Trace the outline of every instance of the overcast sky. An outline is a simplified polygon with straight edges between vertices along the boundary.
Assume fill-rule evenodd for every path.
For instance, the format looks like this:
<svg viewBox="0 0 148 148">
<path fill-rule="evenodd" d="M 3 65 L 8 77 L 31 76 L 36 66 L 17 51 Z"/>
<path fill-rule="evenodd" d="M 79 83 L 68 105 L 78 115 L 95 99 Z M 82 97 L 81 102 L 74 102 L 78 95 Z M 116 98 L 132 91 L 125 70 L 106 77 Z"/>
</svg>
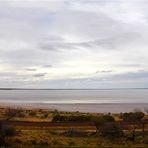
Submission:
<svg viewBox="0 0 148 148">
<path fill-rule="evenodd" d="M 148 87 L 148 0 L 58 0 L 23 0 L 0 0 L 0 87 L 35 88 L 121 88 Z"/>
</svg>

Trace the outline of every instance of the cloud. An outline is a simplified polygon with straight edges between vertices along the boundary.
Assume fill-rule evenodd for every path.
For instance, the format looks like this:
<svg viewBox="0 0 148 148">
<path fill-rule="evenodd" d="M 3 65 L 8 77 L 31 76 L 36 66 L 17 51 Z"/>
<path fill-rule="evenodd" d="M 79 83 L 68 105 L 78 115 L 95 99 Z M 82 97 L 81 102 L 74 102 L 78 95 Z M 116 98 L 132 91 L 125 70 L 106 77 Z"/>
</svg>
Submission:
<svg viewBox="0 0 148 148">
<path fill-rule="evenodd" d="M 143 88 L 147 88 L 148 86 L 148 71 L 143 72 L 141 71 L 134 71 L 136 72 L 127 73 L 117 74 L 113 74 L 109 76 L 96 77 L 82 78 L 67 79 L 49 80 L 39 82 L 40 84 L 40 86 L 44 86 L 46 88 L 47 85 L 50 88 L 98 88 L 102 89 L 107 88 Z"/>
<path fill-rule="evenodd" d="M 110 73 L 114 71 L 111 70 L 104 70 L 100 71 L 96 71 L 96 73 Z"/>
<path fill-rule="evenodd" d="M 99 40 L 94 41 L 93 44 L 95 44 L 97 46 L 101 46 L 105 48 L 106 49 L 119 49 L 120 46 L 124 46 L 126 42 L 126 46 L 128 44 L 130 44 L 138 40 L 140 36 L 140 34 L 136 32 L 128 32 L 126 33 L 122 33 L 114 36 L 114 35 L 111 37 Z"/>
<path fill-rule="evenodd" d="M 36 71 L 38 69 L 32 68 L 28 68 L 24 70 L 28 71 Z"/>
<path fill-rule="evenodd" d="M 94 83 L 92 82 L 99 83 L 116 83 L 118 84 L 119 82 L 124 83 L 125 83 L 125 84 L 129 82 L 133 83 L 138 81 L 139 82 L 145 80 L 145 86 L 147 81 L 148 81 L 148 71 L 141 70 L 137 70 L 139 71 L 128 72 L 116 74 L 117 73 L 112 73 L 109 75 L 104 75 L 104 76 L 102 75 L 101 77 L 95 76 L 97 77 L 92 77 L 88 80 L 90 80 L 90 82 Z"/>
<path fill-rule="evenodd" d="M 117 75 L 112 76 L 110 79 L 111 81 L 111 79 L 116 80 L 130 80 L 143 79 L 148 78 L 148 71 L 141 70 L 139 71 L 133 72 L 129 72 Z"/>
<path fill-rule="evenodd" d="M 129 1 L 115 0 L 98 0 L 89 1 L 91 0 L 68 1 L 70 0 L 52 1 L 48 0 L 42 1 L 37 1 L 33 0 L 29 1 L 1 0 L 0 5 L 0 73 L 2 85 L 14 86 L 24 85 L 34 87 L 53 86 L 58 87 L 58 83 L 62 87 L 102 87 L 108 87 L 108 85 L 119 87 L 121 80 L 125 87 L 132 86 L 129 82 L 130 80 L 133 84 L 133 88 L 135 84 L 141 86 L 146 86 L 148 66 L 148 18 L 147 1 L 143 0 L 133 0 Z"/>
<path fill-rule="evenodd" d="M 28 1 L 21 0 L 17 1 L 19 0 L 1 0 L 1 3 L 4 5 L 8 7 L 17 8 L 23 8 L 23 9 L 25 8 L 36 9 L 34 8 L 39 9 L 47 9 L 49 11 L 53 11 L 53 12 L 58 10 L 62 8 L 64 5 L 64 1 L 62 0 L 58 1 L 44 0 L 43 2 L 34 0 L 26 0 Z"/>
<path fill-rule="evenodd" d="M 41 67 L 45 68 L 49 68 L 53 67 L 53 66 L 49 64 L 50 65 L 44 65 Z"/>
<path fill-rule="evenodd" d="M 126 33 L 122 33 L 115 36 L 109 37 L 110 38 L 99 39 L 91 40 L 83 42 L 76 42 L 70 43 L 63 40 L 61 41 L 55 42 L 48 41 L 50 42 L 43 43 L 40 45 L 40 49 L 42 50 L 53 51 L 70 50 L 70 49 L 74 50 L 78 50 L 82 48 L 87 48 L 85 49 L 91 48 L 92 50 L 97 48 L 95 47 L 103 47 L 103 49 L 111 49 L 115 50 L 120 48 L 117 47 L 125 46 L 125 42 L 127 46 L 127 44 L 131 44 L 138 40 L 139 40 L 140 34 L 136 32 L 130 32 Z"/>
<path fill-rule="evenodd" d="M 34 74 L 33 77 L 43 77 L 48 73 L 36 73 L 38 74 Z"/>
<path fill-rule="evenodd" d="M 2 78 L 7 77 L 5 78 L 9 77 L 13 77 L 17 76 L 17 73 L 13 72 L 0 72 L 0 77 Z"/>
</svg>

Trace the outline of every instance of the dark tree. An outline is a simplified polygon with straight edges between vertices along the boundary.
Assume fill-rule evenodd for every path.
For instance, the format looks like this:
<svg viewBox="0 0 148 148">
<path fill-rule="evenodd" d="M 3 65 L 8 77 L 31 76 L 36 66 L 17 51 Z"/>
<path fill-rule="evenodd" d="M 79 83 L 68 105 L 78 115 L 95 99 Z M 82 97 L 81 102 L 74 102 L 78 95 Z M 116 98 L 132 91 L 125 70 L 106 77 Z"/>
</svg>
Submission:
<svg viewBox="0 0 148 148">
<path fill-rule="evenodd" d="M 140 120 L 144 117 L 144 113 L 142 112 L 132 112 L 128 113 L 124 113 L 122 119 L 123 117 L 123 121 L 133 122 L 140 121 L 142 121 Z"/>
<path fill-rule="evenodd" d="M 92 120 L 93 122 L 96 126 L 97 131 L 95 132 L 100 133 L 101 133 L 101 130 L 103 126 L 107 123 L 110 123 L 115 121 L 114 117 L 110 115 L 100 115 L 96 117 L 93 117 Z"/>
<path fill-rule="evenodd" d="M 131 138 L 133 142 L 135 139 L 135 134 L 137 126 L 136 128 L 136 122 L 137 122 L 141 121 L 144 116 L 144 113 L 142 112 L 131 112 L 129 113 L 124 113 L 122 117 L 123 119 L 123 121 L 130 122 L 132 123 L 131 127 L 132 127 L 131 131 L 132 129 L 132 138 Z"/>
</svg>

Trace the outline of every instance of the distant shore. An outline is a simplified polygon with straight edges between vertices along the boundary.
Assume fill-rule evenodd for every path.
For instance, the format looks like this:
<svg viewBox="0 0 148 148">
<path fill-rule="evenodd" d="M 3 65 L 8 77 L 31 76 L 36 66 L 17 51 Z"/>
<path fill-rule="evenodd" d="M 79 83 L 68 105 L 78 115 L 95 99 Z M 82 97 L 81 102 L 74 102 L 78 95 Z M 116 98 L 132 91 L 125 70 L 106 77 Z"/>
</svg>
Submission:
<svg viewBox="0 0 148 148">
<path fill-rule="evenodd" d="M 0 107 L 4 107 L 21 108 L 39 109 L 45 109 L 56 110 L 54 109 L 61 111 L 71 111 L 88 112 L 92 113 L 93 112 L 106 113 L 110 112 L 111 113 L 130 112 L 137 110 L 144 111 L 144 108 L 148 108 L 148 103 L 101 103 L 96 104 L 94 103 L 85 103 L 67 104 L 60 104 L 38 103 L 8 103 L 0 102 Z"/>
<path fill-rule="evenodd" d="M 60 88 L 54 88 L 56 89 L 50 88 L 0 88 L 0 90 L 126 90 L 141 89 L 148 89 L 148 88 L 99 88 L 101 89 L 97 88 L 62 88 L 64 89 Z"/>
</svg>

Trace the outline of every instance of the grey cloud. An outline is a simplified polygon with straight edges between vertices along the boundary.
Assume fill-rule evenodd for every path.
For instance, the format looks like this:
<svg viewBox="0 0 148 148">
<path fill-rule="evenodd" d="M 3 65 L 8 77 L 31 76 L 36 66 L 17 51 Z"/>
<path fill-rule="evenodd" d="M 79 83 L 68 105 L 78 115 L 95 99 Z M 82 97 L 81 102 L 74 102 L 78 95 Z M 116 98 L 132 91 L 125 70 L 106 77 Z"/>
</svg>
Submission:
<svg viewBox="0 0 148 148">
<path fill-rule="evenodd" d="M 17 73 L 15 72 L 0 72 L 0 77 L 13 77 L 17 76 Z"/>
<path fill-rule="evenodd" d="M 39 74 L 34 74 L 33 77 L 43 77 L 48 73 L 37 73 Z"/>
<path fill-rule="evenodd" d="M 39 45 L 41 50 L 53 51 L 57 51 L 66 50 L 64 49 L 69 50 L 74 49 L 78 49 L 79 46 L 81 46 L 80 43 L 74 43 L 60 42 L 45 42 L 47 43 L 42 43 Z"/>
<path fill-rule="evenodd" d="M 143 86 L 144 87 L 148 87 L 147 83 L 148 81 L 148 71 L 143 71 L 139 70 L 139 71 L 132 72 L 128 72 L 120 74 L 113 74 L 105 76 L 99 77 L 95 77 L 89 78 L 89 82 L 87 79 L 83 79 L 84 83 L 86 81 L 89 83 L 94 83 L 95 87 L 101 86 L 105 85 L 106 88 L 111 87 L 112 87 L 113 84 L 116 88 L 117 88 L 121 86 L 124 87 L 139 87 Z M 137 84 L 135 85 L 132 84 Z M 100 85 L 101 84 L 103 85 Z"/>
<path fill-rule="evenodd" d="M 106 48 L 113 49 L 118 49 L 119 46 L 124 46 L 125 44 L 129 44 L 137 40 L 138 38 L 139 40 L 140 34 L 136 32 L 129 32 L 127 33 L 121 33 L 117 35 L 114 36 L 114 35 L 111 37 L 99 40 L 94 41 L 93 44 L 100 46 L 102 46 Z"/>
<path fill-rule="evenodd" d="M 144 87 L 148 87 L 148 71 L 138 71 L 134 72 L 120 74 L 116 74 L 108 76 L 102 77 L 98 77 L 80 78 L 71 79 L 53 80 L 49 80 L 40 82 L 41 86 L 47 86 L 50 88 L 102 88 L 100 89 L 107 88 L 135 88 Z"/>
<path fill-rule="evenodd" d="M 52 50 L 57 50 L 55 51 L 60 50 L 66 49 L 68 50 L 73 49 L 78 50 L 80 48 L 91 48 L 92 50 L 96 47 L 103 47 L 105 49 L 119 49 L 118 47 L 133 43 L 138 40 L 139 40 L 140 36 L 140 34 L 136 32 L 129 32 L 125 33 L 119 33 L 118 35 L 114 35 L 108 38 L 100 39 L 91 40 L 84 42 L 80 42 L 70 43 L 63 41 L 65 40 L 58 42 L 49 42 L 43 43 L 40 45 L 40 49 L 49 51 Z"/>
<path fill-rule="evenodd" d="M 148 71 L 142 71 L 144 70 L 140 71 L 142 70 L 134 72 L 129 72 L 122 74 L 113 76 L 112 78 L 118 80 L 118 79 L 127 80 L 131 80 L 136 79 L 134 80 L 139 79 L 148 78 Z"/>
<path fill-rule="evenodd" d="M 96 73 L 110 73 L 114 71 L 111 70 L 104 70 L 100 71 L 96 71 Z"/>
<path fill-rule="evenodd" d="M 36 71 L 38 69 L 30 68 L 28 68 L 24 70 L 28 71 Z"/>
<path fill-rule="evenodd" d="M 139 70 L 139 71 L 132 72 L 128 72 L 119 74 L 114 74 L 106 76 L 92 78 L 91 80 L 93 81 L 112 82 L 121 81 L 125 81 L 125 82 L 129 80 L 131 81 L 135 80 L 135 81 L 143 79 L 148 79 L 148 71 Z"/>
<path fill-rule="evenodd" d="M 85 83 L 89 82 L 87 83 L 97 83 L 95 84 L 102 83 L 115 83 L 122 82 L 127 83 L 128 81 L 132 81 L 134 84 L 134 81 L 138 81 L 145 80 L 147 83 L 148 77 L 148 71 L 139 70 L 139 71 L 132 72 L 128 72 L 119 74 L 112 74 L 104 76 L 98 77 L 98 76 L 86 78 L 82 78 L 74 79 L 72 80 L 80 81 Z"/>
<path fill-rule="evenodd" d="M 54 66 L 49 64 L 48 64 L 46 65 L 41 66 L 45 68 L 50 68 Z"/>
<path fill-rule="evenodd" d="M 71 35 L 76 36 L 83 38 L 85 38 L 88 40 L 99 37 L 99 38 L 103 38 L 107 36 L 111 33 L 114 32 L 114 34 L 118 33 L 117 29 L 121 28 L 121 26 L 119 26 L 119 24 L 110 17 L 103 13 L 99 12 L 97 14 L 92 12 L 86 12 L 74 10 L 67 9 L 69 10 L 62 11 L 59 15 L 57 19 L 57 21 L 55 25 L 56 30 L 55 31 L 63 35 L 73 34 Z"/>
</svg>

